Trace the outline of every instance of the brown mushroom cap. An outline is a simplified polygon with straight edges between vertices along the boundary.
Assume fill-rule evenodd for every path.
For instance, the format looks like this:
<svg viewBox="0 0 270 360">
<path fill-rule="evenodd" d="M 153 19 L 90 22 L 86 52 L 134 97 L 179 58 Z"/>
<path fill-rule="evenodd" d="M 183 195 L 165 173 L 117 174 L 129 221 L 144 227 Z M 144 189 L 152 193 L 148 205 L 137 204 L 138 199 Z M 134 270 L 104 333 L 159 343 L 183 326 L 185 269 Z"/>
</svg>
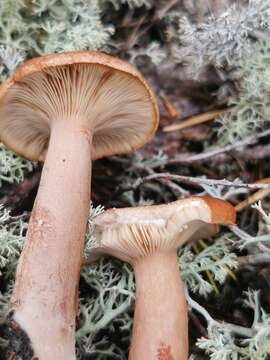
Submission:
<svg viewBox="0 0 270 360">
<path fill-rule="evenodd" d="M 225 201 L 209 197 L 194 197 L 196 196 L 176 201 L 166 205 L 159 205 L 117 209 L 110 209 L 95 218 L 95 229 L 94 234 L 96 245 L 89 260 L 93 259 L 100 254 L 108 254 L 119 258 L 130 263 L 139 258 L 159 251 L 164 252 L 172 250 L 186 243 L 200 238 L 214 235 L 218 229 L 218 224 L 231 224 L 235 223 L 235 212 L 234 207 Z"/>
<path fill-rule="evenodd" d="M 51 128 L 54 122 L 64 118 L 68 121 L 82 121 L 87 129 L 90 123 L 93 136 L 92 159 L 115 154 L 127 153 L 138 148 L 148 141 L 154 133 L 158 124 L 158 110 L 155 98 L 143 77 L 133 66 L 119 59 L 98 52 L 82 51 L 49 55 L 29 60 L 19 67 L 12 76 L 3 83 L 0 88 L 0 139 L 9 148 L 28 159 L 39 160 L 44 160 L 49 140 Z"/>
</svg>

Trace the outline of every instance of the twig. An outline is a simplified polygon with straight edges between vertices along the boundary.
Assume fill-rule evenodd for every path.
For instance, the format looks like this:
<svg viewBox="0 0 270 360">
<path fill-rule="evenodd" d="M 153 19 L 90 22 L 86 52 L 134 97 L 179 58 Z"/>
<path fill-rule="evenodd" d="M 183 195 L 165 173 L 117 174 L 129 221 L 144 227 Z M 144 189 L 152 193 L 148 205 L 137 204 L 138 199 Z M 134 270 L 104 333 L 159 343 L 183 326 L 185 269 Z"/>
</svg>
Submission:
<svg viewBox="0 0 270 360">
<path fill-rule="evenodd" d="M 201 314 L 205 319 L 207 322 L 209 327 L 211 327 L 215 326 L 221 329 L 224 328 L 228 329 L 231 333 L 234 333 L 244 337 L 253 337 L 254 335 L 254 331 L 252 328 L 248 328 L 241 326 L 229 323 L 225 323 L 223 324 L 213 319 L 206 309 L 204 308 L 189 296 L 189 294 L 187 288 L 185 288 L 185 294 L 186 300 L 190 308 L 195 310 Z"/>
<path fill-rule="evenodd" d="M 240 228 L 236 225 L 229 225 L 230 230 L 239 238 L 242 240 L 247 241 L 251 241 L 255 238 L 254 237 L 250 235 L 246 232 Z"/>
<path fill-rule="evenodd" d="M 226 110 L 213 110 L 215 111 L 211 111 L 193 116 L 187 119 L 180 122 L 181 123 L 177 123 L 167 126 L 166 125 L 163 129 L 164 132 L 170 132 L 183 129 L 189 127 L 203 123 L 212 120 L 218 116 L 219 115 L 223 114 Z"/>
<path fill-rule="evenodd" d="M 176 0 L 173 0 L 165 2 L 164 6 L 160 8 L 157 12 L 157 16 L 152 20 L 156 21 L 160 19 L 163 19 L 167 12 L 168 13 L 171 9 L 171 8 L 175 6 L 176 5 L 182 1 Z"/>
<path fill-rule="evenodd" d="M 178 116 L 178 114 L 177 110 L 173 104 L 171 103 L 167 97 L 168 96 L 162 95 L 160 97 L 163 103 L 163 104 L 171 118 L 174 118 Z"/>
<path fill-rule="evenodd" d="M 262 253 L 260 254 L 250 255 L 238 257 L 237 260 L 239 264 L 239 266 L 252 265 L 263 265 L 270 264 L 270 254 L 268 253 Z"/>
<path fill-rule="evenodd" d="M 181 187 L 177 184 L 172 181 L 172 180 L 162 178 L 157 180 L 159 181 L 159 182 L 168 187 L 171 191 L 176 197 L 183 196 L 183 195 L 185 196 L 189 195 L 189 191 L 186 190 Z M 148 176 L 157 174 L 154 171 L 154 170 L 149 167 L 144 167 L 145 171 L 150 175 Z"/>
<path fill-rule="evenodd" d="M 204 308 L 194 300 L 190 297 L 189 293 L 187 288 L 185 286 L 185 294 L 186 300 L 190 308 L 195 310 L 201 314 L 207 322 L 209 326 L 220 326 L 219 322 L 212 318 L 211 316 L 205 308 Z"/>
<path fill-rule="evenodd" d="M 268 253 L 270 256 L 270 248 L 266 245 L 265 245 L 262 243 L 258 243 L 257 245 L 260 251 L 265 252 L 263 253 Z"/>
<path fill-rule="evenodd" d="M 236 225 L 229 225 L 230 230 L 237 236 L 240 240 L 236 242 L 236 244 L 239 248 L 241 250 L 245 247 L 249 245 L 259 245 L 260 242 L 268 242 L 270 241 L 270 237 L 269 234 L 254 236 L 252 236 L 247 233 Z"/>
<path fill-rule="evenodd" d="M 165 2 L 165 3 L 156 13 L 153 17 L 153 18 L 149 20 L 147 16 L 145 15 L 138 21 L 134 23 L 133 23 L 135 27 L 131 34 L 127 40 L 122 46 L 122 50 L 126 50 L 132 48 L 136 43 L 138 39 L 142 38 L 154 24 L 164 18 L 171 8 L 175 6 L 180 0 L 172 0 L 168 2 Z M 144 26 L 142 29 L 140 27 Z M 129 26 L 131 25 L 130 23 Z"/>
<path fill-rule="evenodd" d="M 263 189 L 259 190 L 235 206 L 235 210 L 238 212 L 239 212 L 243 210 L 250 205 L 260 200 L 261 200 L 270 194 L 270 189 Z"/>
<path fill-rule="evenodd" d="M 171 180 L 181 181 L 182 182 L 196 184 L 200 186 L 203 184 L 206 185 L 221 185 L 226 187 L 245 188 L 253 190 L 254 189 L 270 189 L 270 184 L 256 184 L 252 183 L 252 184 L 248 183 L 232 182 L 225 179 L 222 180 L 208 179 L 200 177 L 194 177 L 179 175 L 168 173 L 156 173 L 147 176 L 138 178 L 133 184 L 130 190 L 135 189 L 142 185 L 144 183 L 149 181 L 162 179 Z"/>
<path fill-rule="evenodd" d="M 251 148 L 243 149 L 245 150 L 241 151 L 241 158 L 247 160 L 251 161 L 249 160 L 257 161 L 266 157 L 270 156 L 270 144 L 265 144 L 267 145 L 258 145 Z"/>
<path fill-rule="evenodd" d="M 253 136 L 251 136 L 245 139 L 226 146 L 222 148 L 217 148 L 213 150 L 199 154 L 184 154 L 180 156 L 170 159 L 168 159 L 164 165 L 182 163 L 189 163 L 199 161 L 204 161 L 230 151 L 235 150 L 238 148 L 256 143 L 257 140 L 263 137 L 270 135 L 270 129 L 266 130 Z"/>
<path fill-rule="evenodd" d="M 259 190 L 250 196 L 246 199 L 235 206 L 235 210 L 238 212 L 242 211 L 244 209 L 248 206 L 264 198 L 268 195 L 270 194 L 270 190 L 268 189 L 263 189 Z M 270 182 L 270 177 L 266 177 L 268 178 L 263 178 L 257 181 L 256 182 L 256 183 L 265 184 L 269 184 Z"/>
</svg>

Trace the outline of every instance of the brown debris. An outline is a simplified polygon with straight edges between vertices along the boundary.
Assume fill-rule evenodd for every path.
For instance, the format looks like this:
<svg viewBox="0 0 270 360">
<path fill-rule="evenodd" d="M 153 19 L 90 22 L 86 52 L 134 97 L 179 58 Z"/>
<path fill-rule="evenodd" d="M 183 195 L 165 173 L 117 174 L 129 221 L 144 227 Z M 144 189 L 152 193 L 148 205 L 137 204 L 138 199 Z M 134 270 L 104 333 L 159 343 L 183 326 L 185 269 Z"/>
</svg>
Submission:
<svg viewBox="0 0 270 360">
<path fill-rule="evenodd" d="M 157 360 L 174 360 L 174 359 L 171 353 L 171 346 L 163 343 L 162 342 L 157 351 Z"/>
</svg>

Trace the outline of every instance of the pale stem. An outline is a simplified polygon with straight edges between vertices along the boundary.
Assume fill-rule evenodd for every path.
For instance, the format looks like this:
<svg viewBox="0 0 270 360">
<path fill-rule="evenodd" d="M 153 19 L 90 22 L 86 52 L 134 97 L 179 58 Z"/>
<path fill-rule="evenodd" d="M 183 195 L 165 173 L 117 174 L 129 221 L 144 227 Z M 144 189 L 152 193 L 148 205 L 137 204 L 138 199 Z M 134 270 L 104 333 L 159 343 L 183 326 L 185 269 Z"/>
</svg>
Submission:
<svg viewBox="0 0 270 360">
<path fill-rule="evenodd" d="M 133 264 L 135 273 L 136 285 L 136 296 L 134 322 L 131 347 L 129 356 L 129 360 L 149 360 L 164 359 L 187 360 L 188 356 L 188 326 L 187 309 L 182 282 L 180 277 L 176 253 L 156 253 L 140 259 Z"/>
<path fill-rule="evenodd" d="M 25 245 L 17 268 L 16 281 L 12 298 L 11 309 L 15 312 L 13 318 L 27 334 L 32 344 L 35 356 L 40 360 L 75 360 L 75 322 L 77 306 L 79 275 L 83 257 L 84 240 L 90 202 L 91 160 L 91 134 L 74 119 L 58 119 L 52 127 L 49 147 L 43 169 L 39 189 L 31 216 Z"/>
</svg>

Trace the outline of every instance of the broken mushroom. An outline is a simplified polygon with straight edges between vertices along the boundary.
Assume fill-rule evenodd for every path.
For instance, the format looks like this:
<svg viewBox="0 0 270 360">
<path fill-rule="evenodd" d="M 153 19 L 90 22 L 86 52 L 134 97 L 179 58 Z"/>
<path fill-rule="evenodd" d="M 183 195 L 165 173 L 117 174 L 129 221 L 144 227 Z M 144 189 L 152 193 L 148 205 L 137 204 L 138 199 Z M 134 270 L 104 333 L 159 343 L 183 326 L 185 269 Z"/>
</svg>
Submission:
<svg viewBox="0 0 270 360">
<path fill-rule="evenodd" d="M 95 246 L 89 259 L 91 263 L 99 254 L 109 254 L 129 263 L 133 266 L 136 280 L 136 299 L 132 339 L 129 357 L 130 360 L 179 359 L 184 360 L 188 359 L 188 325 L 186 304 L 183 287 L 179 273 L 178 259 L 176 250 L 180 246 L 190 241 L 204 237 L 208 237 L 216 233 L 219 224 L 233 224 L 235 220 L 235 210 L 228 202 L 205 196 L 207 197 L 192 197 L 174 202 L 167 205 L 146 206 L 134 208 L 112 209 L 106 211 L 102 214 L 95 218 Z"/>
<path fill-rule="evenodd" d="M 40 360 L 51 359 L 64 360 L 75 359 L 75 323 L 79 274 L 82 262 L 85 233 L 90 201 L 91 160 L 114 154 L 128 153 L 140 147 L 150 139 L 156 130 L 158 122 L 158 111 L 155 99 L 149 87 L 139 72 L 125 62 L 102 53 L 86 51 L 56 54 L 30 60 L 18 68 L 14 74 L 1 85 L 0 92 L 0 139 L 10 149 L 28 159 L 45 161 L 38 192 L 32 213 L 26 238 L 26 242 L 17 269 L 16 280 L 11 302 L 12 320 L 15 329 L 19 328 L 27 335 L 34 356 Z"/>
</svg>

